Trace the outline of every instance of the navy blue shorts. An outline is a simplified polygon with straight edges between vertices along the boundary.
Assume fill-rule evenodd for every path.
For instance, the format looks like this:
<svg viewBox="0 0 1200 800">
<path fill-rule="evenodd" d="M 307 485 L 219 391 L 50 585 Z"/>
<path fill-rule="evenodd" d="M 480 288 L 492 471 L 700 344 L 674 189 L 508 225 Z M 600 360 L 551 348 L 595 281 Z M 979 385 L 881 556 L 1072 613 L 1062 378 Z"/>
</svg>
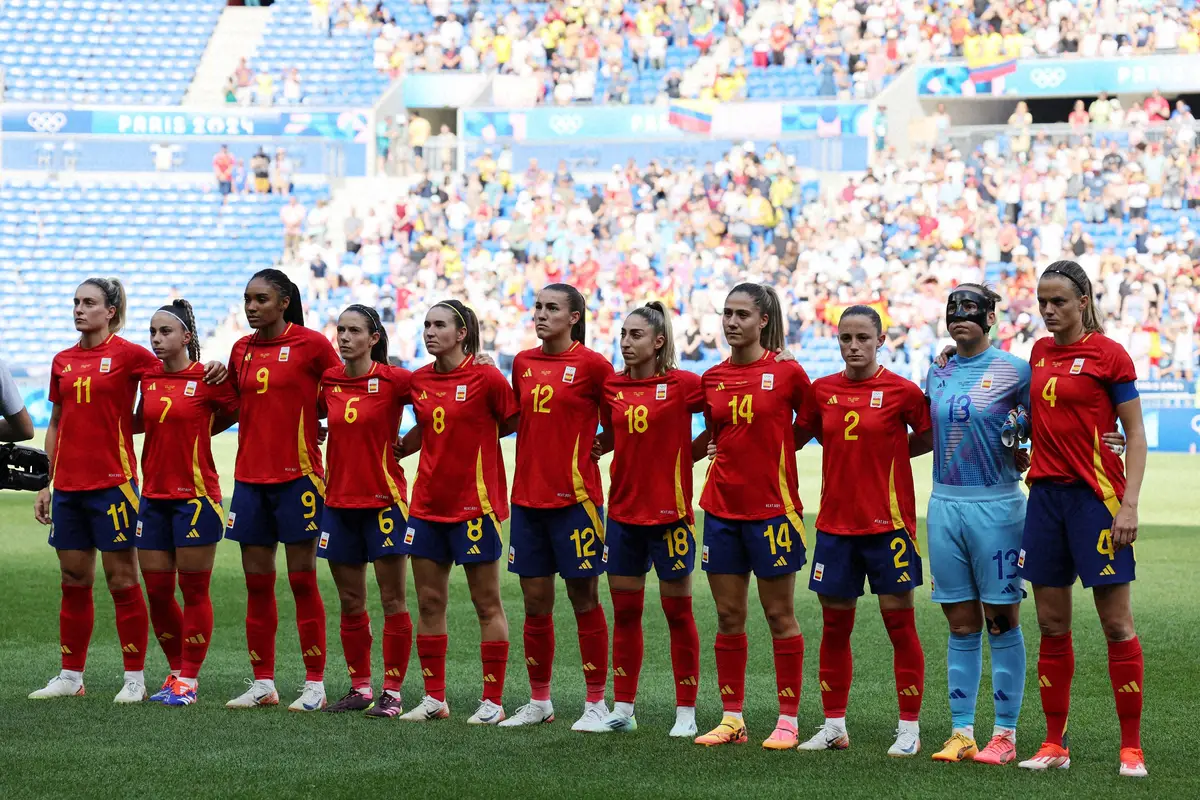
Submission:
<svg viewBox="0 0 1200 800">
<path fill-rule="evenodd" d="M 57 550 L 80 550 L 121 551 L 135 546 L 135 531 L 139 508 L 139 497 L 136 484 L 128 481 L 115 487 L 84 491 L 55 490 L 52 495 L 51 524 L 48 543 Z"/>
<path fill-rule="evenodd" d="M 890 532 L 864 535 L 837 535 L 818 531 L 809 585 L 811 590 L 821 595 L 839 598 L 856 598 L 864 595 L 864 579 L 868 580 L 872 594 L 902 594 L 922 585 L 922 560 L 916 544 L 904 529 Z"/>
<path fill-rule="evenodd" d="M 558 574 L 565 578 L 596 577 L 605 571 L 608 554 L 605 538 L 602 507 L 597 508 L 590 500 L 562 508 L 544 509 L 512 505 L 510 525 L 509 571 L 524 577 L 544 577 Z"/>
<path fill-rule="evenodd" d="M 1136 576 L 1136 561 L 1133 546 L 1114 551 L 1111 532 L 1114 516 L 1120 505 L 1114 496 L 1107 505 L 1085 484 L 1066 485 L 1047 482 L 1037 482 L 1031 485 L 1018 563 L 1023 578 L 1034 585 L 1060 587 L 1071 586 L 1078 577 L 1085 588 L 1133 582 Z"/>
<path fill-rule="evenodd" d="M 719 574 L 747 574 L 752 572 L 759 578 L 777 577 L 799 571 L 806 562 L 806 544 L 803 520 L 795 514 L 780 516 L 764 520 L 730 520 L 706 513 L 704 520 L 702 571 Z"/>
<path fill-rule="evenodd" d="M 135 533 L 136 545 L 139 549 L 163 551 L 177 548 L 215 544 L 221 540 L 225 525 L 225 516 L 220 504 L 207 497 L 187 499 L 165 499 L 143 498 Z"/>
<path fill-rule="evenodd" d="M 315 475 L 311 474 L 291 481 L 275 484 L 255 484 L 236 482 L 227 521 L 226 538 L 248 545 L 272 546 L 278 543 L 293 543 L 311 540 L 319 536 L 324 488 L 323 482 Z"/>
<path fill-rule="evenodd" d="M 355 564 L 373 562 L 379 557 L 405 554 L 401 544 L 401 538 L 408 523 L 401 508 L 397 504 L 383 508 L 363 509 L 352 509 L 325 507 L 322 514 L 317 555 L 333 562 Z"/>
<path fill-rule="evenodd" d="M 501 558 L 503 550 L 499 520 L 493 514 L 461 522 L 437 522 L 411 518 L 401 543 L 401 551 L 413 557 L 428 559 L 440 563 L 470 564 L 495 562 Z"/>
<path fill-rule="evenodd" d="M 653 565 L 660 580 L 668 581 L 681 579 L 691 574 L 695 564 L 695 545 L 694 526 L 683 518 L 671 524 L 637 525 L 622 523 L 610 517 L 607 522 L 606 544 L 609 552 L 608 573 L 612 576 L 643 577 Z"/>
</svg>

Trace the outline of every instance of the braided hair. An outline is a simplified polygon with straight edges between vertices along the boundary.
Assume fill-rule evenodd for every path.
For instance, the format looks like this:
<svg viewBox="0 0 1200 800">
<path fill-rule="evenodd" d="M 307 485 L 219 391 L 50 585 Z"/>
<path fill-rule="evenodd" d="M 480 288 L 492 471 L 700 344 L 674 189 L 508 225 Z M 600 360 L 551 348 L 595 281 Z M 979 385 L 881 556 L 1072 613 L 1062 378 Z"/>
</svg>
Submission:
<svg viewBox="0 0 1200 800">
<path fill-rule="evenodd" d="M 378 334 L 379 340 L 371 347 L 370 356 L 372 361 L 385 365 L 389 363 L 388 359 L 389 343 L 387 332 L 376 309 L 362 304 L 352 304 L 342 313 L 353 312 L 358 314 L 367 320 L 369 332 L 373 334 Z"/>
<path fill-rule="evenodd" d="M 283 318 L 287 322 L 302 326 L 304 322 L 304 311 L 299 288 L 284 272 L 273 268 L 266 268 L 256 272 L 250 280 L 261 279 L 270 284 L 276 289 L 281 298 L 287 298 L 289 302 L 283 313 Z"/>
<path fill-rule="evenodd" d="M 170 304 L 160 307 L 158 311 L 167 313 L 179 320 L 186 331 L 190 333 L 191 337 L 187 345 L 188 355 L 191 361 L 200 362 L 201 350 L 195 319 L 194 311 L 190 303 L 183 298 L 172 300 Z"/>
</svg>

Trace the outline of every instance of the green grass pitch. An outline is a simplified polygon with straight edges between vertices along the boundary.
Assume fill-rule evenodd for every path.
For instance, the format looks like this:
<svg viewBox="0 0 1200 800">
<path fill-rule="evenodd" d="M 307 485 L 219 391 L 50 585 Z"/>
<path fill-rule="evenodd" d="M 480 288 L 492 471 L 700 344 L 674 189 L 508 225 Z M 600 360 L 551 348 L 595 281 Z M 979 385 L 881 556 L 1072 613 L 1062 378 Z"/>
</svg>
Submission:
<svg viewBox="0 0 1200 800">
<path fill-rule="evenodd" d="M 584 699 L 573 617 L 564 592 L 559 592 L 554 724 L 521 730 L 474 729 L 464 724 L 479 698 L 478 630 L 460 571 L 452 587 L 448 673 L 451 720 L 420 725 L 348 715 L 289 714 L 282 708 L 231 712 L 222 706 L 250 674 L 244 644 L 245 594 L 236 546 L 222 544 L 212 583 L 217 627 L 200 685 L 200 704 L 186 709 L 112 706 L 122 675 L 110 601 L 98 577 L 95 634 L 89 658 L 86 698 L 38 703 L 24 699 L 57 671 L 58 570 L 43 527 L 33 522 L 31 493 L 0 495 L 0 573 L 4 592 L 0 654 L 0 796 L 8 800 L 31 797 L 286 797 L 357 798 L 377 793 L 427 797 L 655 797 L 789 797 L 811 793 L 839 798 L 1079 796 L 1198 797 L 1200 790 L 1186 749 L 1194 742 L 1200 716 L 1200 613 L 1197 609 L 1197 459 L 1187 456 L 1153 455 L 1142 500 L 1135 613 L 1147 660 L 1144 741 L 1151 777 L 1141 782 L 1116 777 L 1118 736 L 1102 638 L 1088 592 L 1076 591 L 1076 672 L 1071 723 L 1072 767 L 1068 773 L 1029 774 L 1015 768 L 933 764 L 928 758 L 949 732 L 945 662 L 946 626 L 925 585 L 918 593 L 918 626 L 928 659 L 922 754 L 914 760 L 887 759 L 897 716 L 889 643 L 872 597 L 862 601 L 854 639 L 855 677 L 849 716 L 852 749 L 829 753 L 767 752 L 759 749 L 777 714 L 769 634 L 752 598 L 746 716 L 752 743 L 710 750 L 665 736 L 674 718 L 666 628 L 653 579 L 647 587 L 646 654 L 638 705 L 639 730 L 631 735 L 587 736 L 569 731 Z M 703 732 L 720 720 L 712 650 L 716 619 L 705 579 L 697 570 L 694 587 L 703 654 L 698 723 Z M 796 610 L 808 643 L 801 713 L 802 735 L 821 722 L 819 695 L 814 689 L 820 628 L 819 606 L 806 587 L 807 569 L 798 583 Z M 1023 758 L 1034 750 L 1044 734 L 1035 670 L 1038 637 L 1031 598 L 1023 611 L 1030 669 L 1018 743 Z M 286 581 L 280 580 L 279 688 L 286 704 L 303 677 Z M 504 595 L 514 642 L 504 703 L 510 713 L 528 697 L 521 653 L 521 600 L 517 580 L 505 576 Z M 339 646 L 337 595 L 323 563 L 318 567 L 327 608 L 330 653 L 326 684 L 331 697 L 341 696 L 348 684 Z M 811 532 L 819 493 L 819 452 L 800 455 L 801 491 Z M 987 656 L 976 727 L 986 740 L 992 721 Z M 225 434 L 214 442 L 228 497 L 235 441 Z M 404 693 L 407 707 L 419 700 L 422 686 L 414 652 Z M 929 460 L 916 464 L 921 514 L 929 491 Z M 147 678 L 155 683 L 166 671 L 152 636 Z M 381 636 L 381 612 L 373 599 L 376 637 Z M 377 637 L 375 675 L 382 675 Z M 409 607 L 416 611 L 410 576 Z"/>
</svg>

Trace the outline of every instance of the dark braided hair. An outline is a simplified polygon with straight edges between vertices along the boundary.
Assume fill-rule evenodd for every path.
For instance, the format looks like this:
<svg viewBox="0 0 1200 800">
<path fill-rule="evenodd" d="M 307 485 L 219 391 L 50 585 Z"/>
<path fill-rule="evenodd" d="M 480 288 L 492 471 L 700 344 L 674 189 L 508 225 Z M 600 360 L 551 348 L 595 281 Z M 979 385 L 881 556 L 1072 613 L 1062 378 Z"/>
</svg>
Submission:
<svg viewBox="0 0 1200 800">
<path fill-rule="evenodd" d="M 563 283 L 554 283 L 544 287 L 542 291 L 553 291 L 565 294 L 568 298 L 568 307 L 571 312 L 579 312 L 579 320 L 571 327 L 571 339 L 576 342 L 585 343 L 587 307 L 585 299 L 579 290 L 574 286 Z"/>
<path fill-rule="evenodd" d="M 195 319 L 194 311 L 190 303 L 184 298 L 172 300 L 170 304 L 160 307 L 159 311 L 167 313 L 177 318 L 191 335 L 191 339 L 187 345 L 187 351 L 191 361 L 200 362 L 201 350 Z"/>
<path fill-rule="evenodd" d="M 480 348 L 480 328 L 478 320 L 473 310 L 468 306 L 456 299 L 450 299 L 437 302 L 433 307 L 445 307 L 454 312 L 453 316 L 456 329 L 466 329 L 466 335 L 461 345 L 463 353 L 468 356 L 479 354 Z"/>
<path fill-rule="evenodd" d="M 387 332 L 377 311 L 373 308 L 360 304 L 351 304 L 342 313 L 353 312 L 358 314 L 367 320 L 369 332 L 373 334 L 378 334 L 379 340 L 371 347 L 370 356 L 372 361 L 386 366 L 389 362 L 388 358 L 389 342 Z"/>
<path fill-rule="evenodd" d="M 304 311 L 299 288 L 284 272 L 273 268 L 266 268 L 256 272 L 250 280 L 261 279 L 270 284 L 277 290 L 281 298 L 289 298 L 289 303 L 283 314 L 283 318 L 287 322 L 303 326 L 304 322 Z"/>
</svg>

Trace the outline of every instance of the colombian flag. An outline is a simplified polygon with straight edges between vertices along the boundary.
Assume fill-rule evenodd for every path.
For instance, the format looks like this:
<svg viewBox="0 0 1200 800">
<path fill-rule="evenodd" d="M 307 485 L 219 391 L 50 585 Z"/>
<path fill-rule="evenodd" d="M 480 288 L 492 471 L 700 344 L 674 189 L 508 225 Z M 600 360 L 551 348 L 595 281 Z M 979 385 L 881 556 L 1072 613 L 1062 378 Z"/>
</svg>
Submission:
<svg viewBox="0 0 1200 800">
<path fill-rule="evenodd" d="M 996 32 L 968 37 L 964 40 L 964 52 L 971 81 L 976 84 L 989 83 L 1000 79 L 1016 71 L 1017 60 L 1020 55 L 1020 46 L 1014 37 L 1010 40 Z"/>
<path fill-rule="evenodd" d="M 711 101 L 693 100 L 676 100 L 669 105 L 668 123 L 688 133 L 709 133 L 712 129 L 712 120 L 715 103 Z"/>
</svg>

